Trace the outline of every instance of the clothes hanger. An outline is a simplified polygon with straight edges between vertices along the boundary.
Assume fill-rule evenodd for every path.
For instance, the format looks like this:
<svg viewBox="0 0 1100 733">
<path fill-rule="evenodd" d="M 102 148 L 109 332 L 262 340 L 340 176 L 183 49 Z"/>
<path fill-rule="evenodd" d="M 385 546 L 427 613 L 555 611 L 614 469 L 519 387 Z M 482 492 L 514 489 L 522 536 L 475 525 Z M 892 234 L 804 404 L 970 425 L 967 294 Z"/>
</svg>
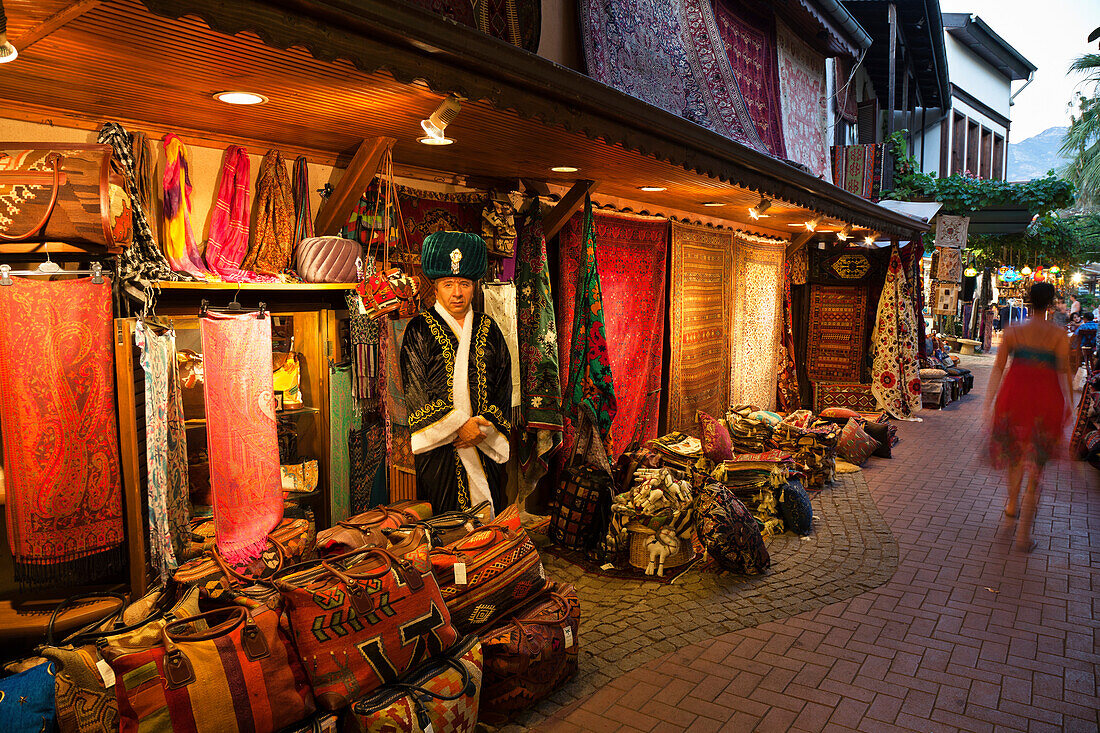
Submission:
<svg viewBox="0 0 1100 733">
<path fill-rule="evenodd" d="M 104 280 L 104 271 L 100 262 L 93 262 L 89 269 L 65 270 L 51 260 L 47 251 L 47 260 L 41 263 L 34 270 L 13 270 L 10 265 L 4 264 L 0 265 L 0 285 L 10 287 L 13 283 L 10 276 L 41 276 L 64 275 L 92 275 L 93 284 L 102 284 Z"/>
<path fill-rule="evenodd" d="M 238 300 L 241 288 L 239 284 L 229 304 L 225 307 L 219 307 L 211 306 L 209 300 L 203 299 L 200 304 L 199 317 L 205 316 L 208 312 L 237 314 L 250 313 L 256 314 L 258 318 L 264 318 L 267 314 L 267 304 L 261 301 L 258 305 L 258 308 L 243 308 Z"/>
</svg>

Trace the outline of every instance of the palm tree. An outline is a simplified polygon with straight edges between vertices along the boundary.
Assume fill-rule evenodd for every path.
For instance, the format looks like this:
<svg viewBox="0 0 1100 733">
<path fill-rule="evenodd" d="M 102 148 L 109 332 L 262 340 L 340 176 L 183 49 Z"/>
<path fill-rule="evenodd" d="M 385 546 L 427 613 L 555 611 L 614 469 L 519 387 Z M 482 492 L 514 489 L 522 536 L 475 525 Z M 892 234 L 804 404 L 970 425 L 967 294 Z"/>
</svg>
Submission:
<svg viewBox="0 0 1100 733">
<path fill-rule="evenodd" d="M 1070 65 L 1070 73 L 1084 73 L 1086 86 L 1091 83 L 1091 97 L 1079 92 L 1076 102 L 1077 111 L 1072 116 L 1070 125 L 1063 140 L 1062 153 L 1072 157 L 1064 176 L 1077 186 L 1079 203 L 1087 205 L 1100 203 L 1100 53 L 1089 53 L 1079 57 Z"/>
</svg>

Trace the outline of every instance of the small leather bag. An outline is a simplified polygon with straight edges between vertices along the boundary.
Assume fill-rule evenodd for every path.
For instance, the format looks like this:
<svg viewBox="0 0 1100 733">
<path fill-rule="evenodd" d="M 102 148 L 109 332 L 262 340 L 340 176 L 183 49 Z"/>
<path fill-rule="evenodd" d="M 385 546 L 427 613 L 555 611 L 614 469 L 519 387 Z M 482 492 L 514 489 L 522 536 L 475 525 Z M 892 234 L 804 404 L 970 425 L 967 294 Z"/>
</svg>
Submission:
<svg viewBox="0 0 1100 733">
<path fill-rule="evenodd" d="M 474 633 L 501 614 L 514 608 L 530 596 L 541 591 L 546 582 L 545 571 L 535 545 L 521 525 L 517 506 L 511 505 L 494 521 L 455 543 L 431 551 L 432 570 L 435 575 L 455 626 L 463 634 Z"/>
<path fill-rule="evenodd" d="M 502 619 L 480 635 L 485 657 L 485 675 L 482 694 L 483 705 L 481 721 L 491 725 L 503 725 L 511 715 L 545 698 L 577 671 L 579 642 L 580 605 L 573 585 L 550 582 L 545 591 L 533 598 L 520 609 Z"/>
<path fill-rule="evenodd" d="M 492 507 L 491 502 L 485 501 L 467 511 L 457 510 L 433 516 L 416 523 L 416 526 L 424 528 L 429 534 L 433 547 L 441 547 L 457 541 L 491 521 Z"/>
<path fill-rule="evenodd" d="M 240 607 L 227 607 L 168 623 L 162 631 L 162 642 L 144 650 L 119 654 L 107 647 L 103 655 L 115 674 L 122 731 L 218 731 L 222 733 L 271 733 L 312 714 L 317 709 L 298 658 L 279 625 L 278 614 L 268 609 L 252 614 Z"/>
<path fill-rule="evenodd" d="M 317 537 L 317 546 L 319 554 L 326 556 L 334 556 L 367 547 L 386 547 L 388 543 L 384 531 L 418 523 L 433 516 L 430 503 L 419 500 L 406 500 L 387 506 L 381 506 L 353 516 L 331 528 L 321 531 Z"/>
<path fill-rule="evenodd" d="M 282 594 L 286 617 L 319 705 L 326 710 L 338 710 L 355 698 L 395 681 L 427 660 L 440 655 L 459 639 L 432 573 L 419 571 L 410 563 L 382 549 L 370 548 L 335 558 L 319 561 L 316 565 L 276 576 L 273 582 Z"/>
<path fill-rule="evenodd" d="M 483 673 L 482 647 L 476 636 L 469 636 L 443 657 L 423 665 L 408 677 L 397 683 L 383 687 L 374 694 L 353 703 L 345 731 L 349 733 L 374 733 L 384 731 L 401 731 L 405 733 L 473 733 L 478 721 Z"/>
<path fill-rule="evenodd" d="M 305 238 L 296 245 L 294 255 L 297 272 L 306 283 L 358 283 L 356 263 L 362 256 L 362 246 L 354 240 L 331 236 Z"/>
</svg>

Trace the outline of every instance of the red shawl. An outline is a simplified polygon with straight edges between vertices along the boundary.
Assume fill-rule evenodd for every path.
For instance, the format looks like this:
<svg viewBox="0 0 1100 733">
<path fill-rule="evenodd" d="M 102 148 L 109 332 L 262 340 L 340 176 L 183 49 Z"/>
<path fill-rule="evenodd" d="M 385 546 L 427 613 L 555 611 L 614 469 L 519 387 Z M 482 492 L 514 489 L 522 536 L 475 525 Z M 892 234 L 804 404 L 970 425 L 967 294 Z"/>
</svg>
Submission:
<svg viewBox="0 0 1100 733">
<path fill-rule="evenodd" d="M 225 154 L 220 180 L 218 196 L 211 218 L 210 235 L 206 246 L 205 257 L 208 267 L 226 280 L 236 282 L 278 282 L 277 278 L 259 275 L 239 269 L 248 247 L 250 204 L 250 162 L 246 150 L 239 146 L 230 146 Z"/>
</svg>

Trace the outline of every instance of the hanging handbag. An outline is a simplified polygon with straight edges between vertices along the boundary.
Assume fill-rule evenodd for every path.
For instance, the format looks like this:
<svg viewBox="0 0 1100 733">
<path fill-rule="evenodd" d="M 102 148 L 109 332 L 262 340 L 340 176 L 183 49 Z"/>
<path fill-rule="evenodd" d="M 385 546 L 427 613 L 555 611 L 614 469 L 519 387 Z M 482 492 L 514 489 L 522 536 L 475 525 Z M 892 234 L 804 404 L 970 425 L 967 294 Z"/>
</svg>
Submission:
<svg viewBox="0 0 1100 733">
<path fill-rule="evenodd" d="M 427 663 L 399 682 L 382 688 L 373 694 L 352 704 L 345 731 L 349 733 L 380 733 L 392 731 L 406 733 L 473 733 L 478 723 L 483 674 L 483 657 L 481 644 L 475 635 L 466 638 L 440 658 Z"/>
<path fill-rule="evenodd" d="M 431 551 L 432 570 L 439 582 L 441 592 L 455 626 L 463 634 L 474 633 L 498 616 L 514 608 L 530 596 L 542 590 L 546 582 L 546 575 L 535 545 L 520 524 L 518 508 L 511 504 L 497 519 L 457 542 Z"/>
<path fill-rule="evenodd" d="M 379 175 L 380 182 L 375 214 L 371 219 L 375 231 L 369 239 L 373 242 L 382 239 L 382 259 L 374 274 L 359 282 L 358 291 L 362 297 L 368 319 L 377 319 L 390 315 L 394 317 L 410 317 L 418 313 L 421 284 L 419 276 L 407 274 L 400 266 L 389 267 L 392 263 L 390 249 L 391 239 L 397 238 L 397 260 L 410 265 L 410 257 L 401 251 L 401 241 L 407 242 L 393 175 L 392 153 L 388 150 L 384 156 Z"/>
<path fill-rule="evenodd" d="M 556 504 L 552 510 L 549 534 L 553 541 L 565 548 L 587 552 L 596 550 L 607 533 L 611 518 L 611 508 L 615 491 L 614 478 L 609 472 L 587 465 L 577 465 L 578 456 L 587 454 L 592 442 L 590 438 L 586 447 L 581 451 L 581 439 L 575 439 L 574 452 L 568 464 L 563 470 Z"/>
<path fill-rule="evenodd" d="M 418 523 L 433 516 L 430 503 L 419 500 L 406 500 L 387 506 L 380 506 L 354 516 L 317 534 L 317 546 L 319 554 L 326 556 L 340 555 L 367 547 L 384 547 L 388 544 L 384 531 Z"/>
<path fill-rule="evenodd" d="M 289 723 L 305 719 L 315 711 L 315 704 L 297 655 L 280 628 L 278 614 L 269 609 L 251 614 L 241 607 L 230 607 L 199 614 L 165 625 L 161 643 L 145 650 L 119 654 L 107 647 L 103 654 L 115 674 L 122 733 L 141 731 L 218 731 L 222 733 L 273 733 Z"/>
<path fill-rule="evenodd" d="M 547 697 L 559 686 L 576 673 L 578 666 L 580 607 L 574 585 L 550 582 L 545 590 L 514 613 L 502 619 L 480 635 L 485 659 L 485 673 L 482 695 L 483 703 L 481 721 L 491 725 L 503 725 L 511 715 Z"/>
<path fill-rule="evenodd" d="M 410 563 L 380 548 L 370 548 L 320 562 L 314 567 L 275 576 L 274 583 L 282 595 L 286 616 L 319 705 L 325 710 L 338 710 L 354 699 L 396 680 L 427 660 L 440 655 L 459 639 L 432 573 L 419 571 Z"/>
<path fill-rule="evenodd" d="M 0 143 L 0 192 L 0 204 L 6 215 L 0 218 L 0 242 L 64 242 L 96 251 L 118 252 L 131 243 L 133 238 L 132 205 L 123 176 L 116 168 L 111 147 L 105 144 L 52 144 L 48 147 L 27 147 L 18 143 Z"/>
</svg>

